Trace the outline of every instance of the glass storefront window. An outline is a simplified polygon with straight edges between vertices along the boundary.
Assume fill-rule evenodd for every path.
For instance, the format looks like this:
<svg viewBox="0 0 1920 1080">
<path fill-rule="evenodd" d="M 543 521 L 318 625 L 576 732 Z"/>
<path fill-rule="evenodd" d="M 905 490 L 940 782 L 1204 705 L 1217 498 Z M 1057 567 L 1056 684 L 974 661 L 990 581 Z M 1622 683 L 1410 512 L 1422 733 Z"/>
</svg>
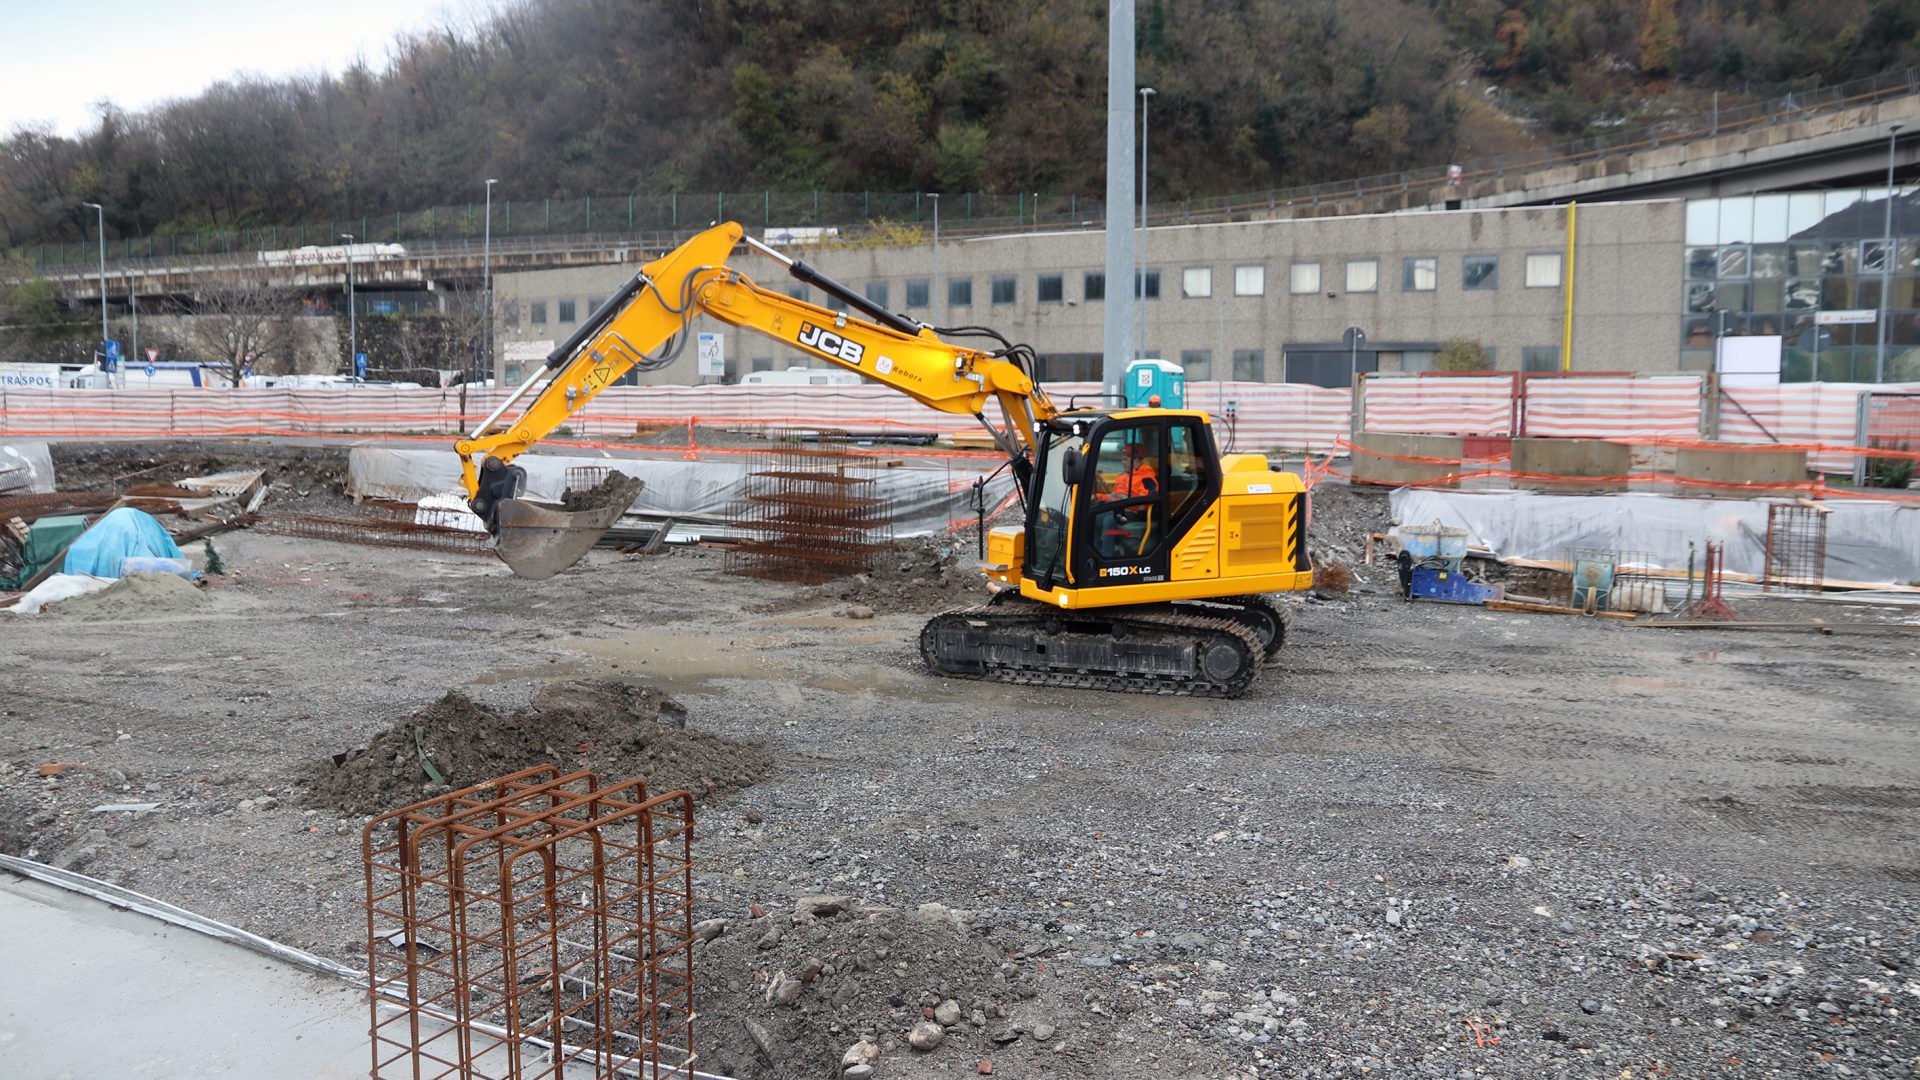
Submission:
<svg viewBox="0 0 1920 1080">
<path fill-rule="evenodd" d="M 1712 246 L 1718 244 L 1718 207 L 1716 199 L 1689 200 L 1686 211 L 1685 243 L 1690 246 Z"/>
<path fill-rule="evenodd" d="M 1722 244 L 1749 243 L 1753 241 L 1753 198 L 1748 196 L 1721 198 L 1718 242 Z"/>
<path fill-rule="evenodd" d="M 1730 245 L 1719 249 L 1718 277 L 1727 278 L 1743 278 L 1749 276 L 1749 248 L 1739 245 Z"/>
<path fill-rule="evenodd" d="M 1708 312 L 1715 309 L 1715 288 L 1712 282 L 1692 282 L 1686 286 L 1685 309 L 1688 313 Z"/>
<path fill-rule="evenodd" d="M 1711 279 L 1716 276 L 1718 261 L 1717 249 L 1710 247 L 1690 249 L 1687 254 L 1687 277 L 1691 279 Z"/>
<path fill-rule="evenodd" d="M 1818 192 L 1794 193 L 1788 196 L 1788 227 L 1790 236 L 1797 237 L 1816 228 L 1824 216 L 1822 194 Z"/>
<path fill-rule="evenodd" d="M 1789 211 L 1787 194 L 1757 196 L 1754 200 L 1752 239 L 1754 243 L 1778 243 L 1786 241 L 1789 234 L 1788 225 Z"/>
<path fill-rule="evenodd" d="M 1787 248 L 1782 243 L 1753 248 L 1751 254 L 1751 276 L 1757 279 L 1764 278 L 1774 279 L 1786 276 L 1787 258 Z"/>
</svg>

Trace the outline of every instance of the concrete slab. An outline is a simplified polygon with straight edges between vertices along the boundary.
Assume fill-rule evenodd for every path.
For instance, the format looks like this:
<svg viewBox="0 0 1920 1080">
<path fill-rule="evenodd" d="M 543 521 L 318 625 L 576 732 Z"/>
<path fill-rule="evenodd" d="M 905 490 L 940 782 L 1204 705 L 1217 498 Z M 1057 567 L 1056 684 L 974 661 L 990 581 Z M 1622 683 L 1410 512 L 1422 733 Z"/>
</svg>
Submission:
<svg viewBox="0 0 1920 1080">
<path fill-rule="evenodd" d="M 1515 485 L 1553 493 L 1572 494 L 1624 491 L 1628 485 L 1624 479 L 1632 470 L 1633 449 L 1627 444 L 1596 439 L 1551 438 L 1517 438 L 1512 441 L 1512 470 L 1516 474 Z M 1548 476 L 1562 478 L 1597 478 L 1576 480 L 1540 479 Z"/>
<path fill-rule="evenodd" d="M 0 1054 L 8 1075 L 45 1078 L 295 1077 L 330 1080 L 367 1077 L 371 1064 L 364 992 L 337 980 L 303 972 L 238 947 L 40 882 L 0 874 L 0 954 L 7 957 L 10 977 L 0 989 Z"/>
<path fill-rule="evenodd" d="M 1352 456 L 1352 481 L 1356 483 L 1392 486 L 1430 482 L 1460 472 L 1464 443 L 1460 437 L 1371 432 L 1361 432 L 1352 439 L 1357 449 Z M 1457 486 L 1456 480 L 1445 486 Z"/>
<path fill-rule="evenodd" d="M 1725 449 L 1687 446 L 1675 449 L 1674 470 L 1677 479 L 1687 483 L 1686 489 L 1695 493 L 1703 492 L 1753 496 L 1756 484 L 1763 493 L 1768 485 L 1799 484 L 1808 479 L 1806 450 L 1762 449 L 1746 446 L 1730 446 Z"/>
</svg>

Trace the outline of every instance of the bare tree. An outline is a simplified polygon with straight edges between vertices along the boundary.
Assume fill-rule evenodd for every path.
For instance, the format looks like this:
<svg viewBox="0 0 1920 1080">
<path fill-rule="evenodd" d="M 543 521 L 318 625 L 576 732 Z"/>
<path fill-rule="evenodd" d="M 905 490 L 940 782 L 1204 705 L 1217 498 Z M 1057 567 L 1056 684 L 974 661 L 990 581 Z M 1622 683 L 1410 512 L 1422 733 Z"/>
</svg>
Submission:
<svg viewBox="0 0 1920 1080">
<path fill-rule="evenodd" d="M 300 316 L 300 297 L 281 276 L 265 268 L 242 268 L 203 276 L 182 314 L 192 316 L 183 320 L 183 334 L 194 351 L 225 361 L 227 377 L 237 386 L 245 367 L 260 373 L 290 373 L 298 370 L 300 356 L 313 346 L 313 333 Z"/>
</svg>

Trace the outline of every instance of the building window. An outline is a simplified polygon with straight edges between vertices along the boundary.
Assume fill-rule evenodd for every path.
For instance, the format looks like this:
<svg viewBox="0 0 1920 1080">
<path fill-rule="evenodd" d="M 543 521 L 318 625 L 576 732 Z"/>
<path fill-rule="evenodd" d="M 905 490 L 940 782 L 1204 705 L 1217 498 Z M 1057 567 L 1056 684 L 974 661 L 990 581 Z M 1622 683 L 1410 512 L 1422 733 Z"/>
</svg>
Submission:
<svg viewBox="0 0 1920 1080">
<path fill-rule="evenodd" d="M 597 312 L 604 303 L 604 298 L 589 298 L 586 303 L 586 309 L 590 317 L 592 313 Z"/>
<path fill-rule="evenodd" d="M 867 299 L 883 309 L 889 307 L 889 297 L 890 291 L 888 283 L 884 281 L 867 282 L 864 292 Z"/>
<path fill-rule="evenodd" d="M 970 307 L 972 302 L 972 283 L 971 278 L 959 278 L 948 281 L 948 306 L 959 308 Z"/>
<path fill-rule="evenodd" d="M 751 361 L 751 372 L 769 372 L 773 370 L 773 359 L 770 357 L 754 357 Z"/>
<path fill-rule="evenodd" d="M 1243 297 L 1264 295 L 1265 265 L 1242 265 L 1235 268 L 1234 295 Z"/>
<path fill-rule="evenodd" d="M 1057 273 L 1044 273 L 1037 276 L 1036 298 L 1039 303 L 1059 303 L 1064 301 L 1064 275 Z"/>
<path fill-rule="evenodd" d="M 1528 372 L 1552 372 L 1561 370 L 1559 346 L 1548 346 L 1546 347 L 1522 347 L 1522 370 Z"/>
<path fill-rule="evenodd" d="M 1562 255 L 1558 253 L 1535 253 L 1526 256 L 1525 269 L 1525 288 L 1548 288 L 1559 287 L 1562 283 Z"/>
<path fill-rule="evenodd" d="M 1351 260 L 1346 263 L 1346 291 L 1350 293 L 1369 293 L 1377 291 L 1378 279 L 1378 260 Z"/>
<path fill-rule="evenodd" d="M 1186 381 L 1191 382 L 1202 382 L 1211 379 L 1211 350 L 1183 350 L 1180 354 L 1180 364 L 1184 372 Z"/>
<path fill-rule="evenodd" d="M 1136 296 L 1142 299 L 1158 299 L 1160 295 L 1160 270 L 1154 269 L 1145 271 L 1137 278 Z"/>
<path fill-rule="evenodd" d="M 1321 279 L 1319 262 L 1293 263 L 1290 268 L 1290 293 L 1297 295 L 1311 294 L 1319 292 Z"/>
<path fill-rule="evenodd" d="M 1013 275 L 994 275 L 991 279 L 991 304 L 996 305 L 1015 304 L 1017 296 L 1017 277 Z"/>
<path fill-rule="evenodd" d="M 1212 288 L 1212 272 L 1210 267 L 1188 267 L 1182 271 L 1182 298 L 1206 298 L 1211 296 Z"/>
<path fill-rule="evenodd" d="M 1099 271 L 1088 271 L 1083 274 L 1083 297 L 1086 302 L 1103 301 L 1105 288 L 1104 273 Z"/>
<path fill-rule="evenodd" d="M 534 301 L 529 304 L 529 323 L 543 325 L 547 323 L 547 303 L 543 301 Z"/>
<path fill-rule="evenodd" d="M 1234 381 L 1265 382 L 1264 349 L 1235 349 L 1232 354 L 1232 367 Z"/>
<path fill-rule="evenodd" d="M 791 298 L 799 300 L 803 302 L 810 302 L 810 291 L 808 287 L 804 285 L 791 285 L 786 287 L 785 292 Z"/>
<path fill-rule="evenodd" d="M 906 284 L 906 305 L 909 309 L 916 308 L 925 308 L 930 306 L 930 282 L 926 279 L 909 279 Z"/>
<path fill-rule="evenodd" d="M 1403 291 L 1434 291 L 1437 286 L 1437 257 L 1410 257 L 1403 260 Z"/>
<path fill-rule="evenodd" d="M 562 323 L 570 323 L 575 322 L 577 317 L 575 300 L 570 299 L 558 300 L 558 321 Z"/>
<path fill-rule="evenodd" d="M 1498 256 L 1484 256 L 1470 255 L 1463 257 L 1463 288 L 1470 291 L 1481 291 L 1496 290 L 1498 286 Z"/>
<path fill-rule="evenodd" d="M 1099 382 L 1102 376 L 1103 355 L 1099 353 L 1059 353 L 1039 355 L 1037 376 L 1041 382 Z"/>
</svg>

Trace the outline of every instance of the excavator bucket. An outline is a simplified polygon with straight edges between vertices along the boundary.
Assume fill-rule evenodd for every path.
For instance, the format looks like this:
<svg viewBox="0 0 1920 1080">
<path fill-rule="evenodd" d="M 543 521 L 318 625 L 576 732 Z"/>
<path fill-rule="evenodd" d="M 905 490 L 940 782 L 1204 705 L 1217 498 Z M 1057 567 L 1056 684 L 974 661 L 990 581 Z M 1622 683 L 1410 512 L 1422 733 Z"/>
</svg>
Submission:
<svg viewBox="0 0 1920 1080">
<path fill-rule="evenodd" d="M 499 502 L 494 547 L 516 576 L 543 581 L 573 565 L 586 554 L 625 512 L 644 485 L 642 481 L 616 473 L 604 484 L 578 496 L 569 492 L 566 507 L 522 499 L 506 499 Z"/>
</svg>

